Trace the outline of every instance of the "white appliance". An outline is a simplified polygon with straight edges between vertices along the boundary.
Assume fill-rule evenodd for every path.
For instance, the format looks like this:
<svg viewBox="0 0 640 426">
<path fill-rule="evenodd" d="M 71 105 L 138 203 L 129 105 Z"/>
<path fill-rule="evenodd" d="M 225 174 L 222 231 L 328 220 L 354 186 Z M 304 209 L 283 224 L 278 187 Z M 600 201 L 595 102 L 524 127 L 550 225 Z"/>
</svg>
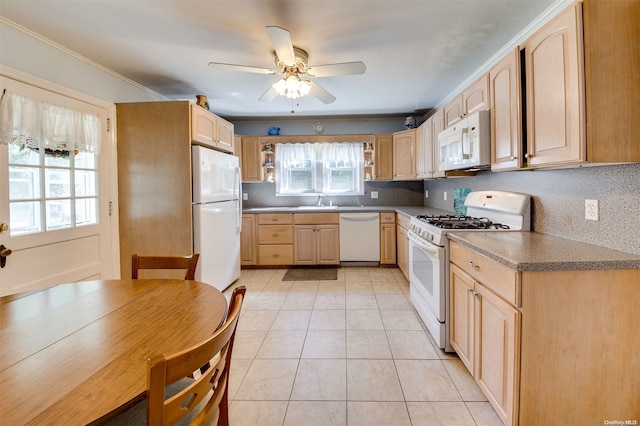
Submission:
<svg viewBox="0 0 640 426">
<path fill-rule="evenodd" d="M 210 284 L 222 291 L 240 276 L 240 234 L 242 221 L 241 180 L 238 158 L 234 156 L 201 146 L 192 146 L 193 188 L 193 218 L 194 252 L 201 254 L 194 279 Z"/>
<path fill-rule="evenodd" d="M 439 133 L 438 137 L 439 161 L 439 170 L 444 171 L 460 169 L 481 168 L 485 168 L 489 167 L 491 162 L 490 153 L 491 142 L 490 139 L 490 125 L 489 110 L 474 113 Z"/>
<path fill-rule="evenodd" d="M 379 212 L 359 212 L 357 213 L 339 213 L 340 237 L 340 262 L 380 262 Z"/>
<path fill-rule="evenodd" d="M 497 191 L 479 191 L 469 193 L 465 201 L 468 215 L 418 216 L 411 218 L 409 226 L 409 260 L 410 300 L 440 348 L 452 352 L 449 327 L 449 248 L 447 231 L 530 231 L 530 196 L 518 193 Z"/>
</svg>

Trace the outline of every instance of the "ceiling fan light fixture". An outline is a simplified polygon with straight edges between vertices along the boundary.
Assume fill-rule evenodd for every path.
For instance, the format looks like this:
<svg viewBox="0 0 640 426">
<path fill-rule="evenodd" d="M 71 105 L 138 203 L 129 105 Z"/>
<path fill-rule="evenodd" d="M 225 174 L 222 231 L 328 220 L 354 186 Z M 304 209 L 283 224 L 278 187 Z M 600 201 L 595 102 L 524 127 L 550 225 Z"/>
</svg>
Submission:
<svg viewBox="0 0 640 426">
<path fill-rule="evenodd" d="M 311 86 L 310 82 L 306 80 L 302 80 L 297 74 L 289 74 L 272 85 L 273 87 L 279 95 L 292 99 L 297 99 L 306 95 L 310 92 Z"/>
</svg>

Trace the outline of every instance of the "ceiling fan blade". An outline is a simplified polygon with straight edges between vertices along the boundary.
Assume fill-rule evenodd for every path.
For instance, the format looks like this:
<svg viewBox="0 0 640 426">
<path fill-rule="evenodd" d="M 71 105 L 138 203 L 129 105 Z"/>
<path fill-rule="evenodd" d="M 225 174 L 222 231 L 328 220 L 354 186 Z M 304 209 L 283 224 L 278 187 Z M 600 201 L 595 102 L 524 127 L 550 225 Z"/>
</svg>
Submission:
<svg viewBox="0 0 640 426">
<path fill-rule="evenodd" d="M 309 80 L 311 87 L 309 94 L 317 98 L 322 102 L 326 104 L 333 103 L 336 99 L 334 96 L 314 82 Z"/>
<path fill-rule="evenodd" d="M 307 74 L 312 77 L 326 77 L 344 75 L 364 74 L 366 68 L 365 64 L 360 61 L 356 62 L 352 62 L 332 64 L 320 65 L 309 67 L 307 71 Z"/>
<path fill-rule="evenodd" d="M 262 74 L 271 75 L 278 73 L 278 71 L 272 69 L 255 67 L 242 65 L 223 63 L 210 62 L 207 64 L 213 68 L 224 69 L 235 71 L 247 72 L 254 73 Z"/>
<path fill-rule="evenodd" d="M 289 31 L 280 27 L 274 26 L 267 26 L 266 29 L 277 56 L 281 62 L 288 66 L 294 66 L 296 63 L 295 55 Z"/>
<path fill-rule="evenodd" d="M 270 86 L 269 88 L 258 100 L 262 102 L 270 102 L 274 100 L 278 95 L 278 93 L 274 87 Z"/>
</svg>

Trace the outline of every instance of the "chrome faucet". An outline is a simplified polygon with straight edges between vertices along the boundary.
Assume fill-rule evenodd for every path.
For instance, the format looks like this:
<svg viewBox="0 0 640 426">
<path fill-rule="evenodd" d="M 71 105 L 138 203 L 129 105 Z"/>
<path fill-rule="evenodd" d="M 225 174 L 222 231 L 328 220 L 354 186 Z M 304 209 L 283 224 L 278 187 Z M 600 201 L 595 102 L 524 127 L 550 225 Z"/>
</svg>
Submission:
<svg viewBox="0 0 640 426">
<path fill-rule="evenodd" d="M 318 193 L 318 200 L 317 205 L 318 207 L 323 206 L 322 201 L 324 197 L 324 195 L 320 193 Z"/>
</svg>

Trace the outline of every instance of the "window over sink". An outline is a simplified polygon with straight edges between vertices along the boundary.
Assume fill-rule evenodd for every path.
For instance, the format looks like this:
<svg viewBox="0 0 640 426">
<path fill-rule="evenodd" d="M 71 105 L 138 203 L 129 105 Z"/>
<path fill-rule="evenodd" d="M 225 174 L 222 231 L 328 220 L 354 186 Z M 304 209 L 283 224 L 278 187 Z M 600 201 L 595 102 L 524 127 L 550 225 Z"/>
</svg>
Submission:
<svg viewBox="0 0 640 426">
<path fill-rule="evenodd" d="M 320 193 L 330 195 L 362 195 L 364 191 L 363 167 L 364 163 L 364 148 L 362 143 L 350 142 L 334 143 L 298 143 L 276 144 L 275 155 L 276 185 L 276 195 L 287 196 L 314 195 Z"/>
</svg>

